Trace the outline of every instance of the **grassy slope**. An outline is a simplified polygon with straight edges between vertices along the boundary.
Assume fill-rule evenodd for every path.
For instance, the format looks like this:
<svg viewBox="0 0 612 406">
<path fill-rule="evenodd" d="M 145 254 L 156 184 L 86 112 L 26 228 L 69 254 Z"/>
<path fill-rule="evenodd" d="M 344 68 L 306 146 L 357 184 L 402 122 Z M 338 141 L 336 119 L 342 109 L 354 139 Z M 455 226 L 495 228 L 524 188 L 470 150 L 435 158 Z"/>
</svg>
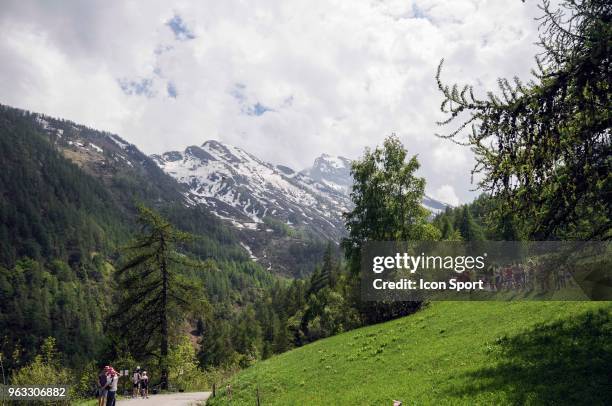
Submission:
<svg viewBox="0 0 612 406">
<path fill-rule="evenodd" d="M 261 362 L 237 375 L 233 381 L 233 404 L 254 404 L 257 384 L 263 405 L 332 405 L 390 405 L 393 399 L 403 400 L 405 404 L 603 404 L 612 399 L 609 381 L 612 362 L 612 302 L 522 302 L 504 303 L 482 302 L 437 302 L 415 315 L 386 323 L 356 330 L 320 341 Z M 208 403 L 212 405 L 229 404 L 225 393 Z"/>
</svg>

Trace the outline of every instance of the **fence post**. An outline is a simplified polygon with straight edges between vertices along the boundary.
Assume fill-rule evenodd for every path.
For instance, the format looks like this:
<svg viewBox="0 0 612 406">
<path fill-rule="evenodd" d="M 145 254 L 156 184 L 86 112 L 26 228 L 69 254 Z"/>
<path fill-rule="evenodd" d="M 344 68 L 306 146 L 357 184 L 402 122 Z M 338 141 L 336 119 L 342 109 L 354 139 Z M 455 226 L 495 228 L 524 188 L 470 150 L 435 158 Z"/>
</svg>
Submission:
<svg viewBox="0 0 612 406">
<path fill-rule="evenodd" d="M 213 383 L 212 390 L 212 397 L 215 397 L 216 393 L 216 383 Z"/>
<path fill-rule="evenodd" d="M 256 390 L 256 405 L 259 406 L 260 406 L 260 400 L 259 387 L 257 387 Z"/>
</svg>

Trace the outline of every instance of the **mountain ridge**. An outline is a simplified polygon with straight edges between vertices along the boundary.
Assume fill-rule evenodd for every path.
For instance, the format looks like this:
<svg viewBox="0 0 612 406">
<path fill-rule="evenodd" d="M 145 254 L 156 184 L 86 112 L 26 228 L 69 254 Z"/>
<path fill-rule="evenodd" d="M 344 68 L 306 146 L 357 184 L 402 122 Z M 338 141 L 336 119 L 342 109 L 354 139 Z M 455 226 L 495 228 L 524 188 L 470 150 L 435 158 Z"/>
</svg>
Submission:
<svg viewBox="0 0 612 406">
<path fill-rule="evenodd" d="M 244 257 L 252 259 L 271 271 L 292 276 L 309 275 L 328 242 L 338 243 L 346 234 L 342 213 L 350 209 L 350 159 L 323 154 L 316 159 L 312 167 L 299 171 L 284 165 L 269 163 L 240 148 L 212 140 L 177 151 L 149 156 L 118 135 L 93 129 L 67 120 L 29 111 L 2 106 L 28 119 L 34 131 L 44 133 L 53 148 L 86 172 L 101 180 L 112 193 L 113 199 L 119 199 L 119 209 L 127 215 L 136 200 L 157 207 L 169 203 L 181 205 L 187 212 L 190 207 L 201 207 L 202 217 L 211 216 L 205 222 L 210 224 L 214 233 L 220 232 L 221 241 L 225 240 L 224 233 L 214 221 L 227 225 L 240 243 L 229 251 L 244 250 Z M 183 215 L 173 220 L 182 223 L 191 215 Z M 215 242 L 213 252 L 218 250 Z"/>
<path fill-rule="evenodd" d="M 190 189 L 186 195 L 189 200 L 207 205 L 218 217 L 228 220 L 238 228 L 257 229 L 266 217 L 273 217 L 291 227 L 304 229 L 323 238 L 337 241 L 343 234 L 342 211 L 347 211 L 351 202 L 347 195 L 324 183 L 316 181 L 305 174 L 283 165 L 277 165 L 264 161 L 240 148 L 210 139 L 199 146 L 188 146 L 183 152 L 172 151 L 151 157 L 165 172 Z"/>
<path fill-rule="evenodd" d="M 150 156 L 161 169 L 187 188 L 187 200 L 204 204 L 217 216 L 230 222 L 239 229 L 259 229 L 266 217 L 272 217 L 290 227 L 301 229 L 328 240 L 338 241 L 345 235 L 343 213 L 349 211 L 352 205 L 350 195 L 352 180 L 350 172 L 351 160 L 341 156 L 333 156 L 325 153 L 316 158 L 311 167 L 298 171 L 285 165 L 276 165 L 265 161 L 238 147 L 215 140 L 209 140 L 198 146 L 189 146 L 183 151 L 171 151 Z M 435 214 L 451 206 L 426 195 L 423 199 L 423 205 Z"/>
</svg>

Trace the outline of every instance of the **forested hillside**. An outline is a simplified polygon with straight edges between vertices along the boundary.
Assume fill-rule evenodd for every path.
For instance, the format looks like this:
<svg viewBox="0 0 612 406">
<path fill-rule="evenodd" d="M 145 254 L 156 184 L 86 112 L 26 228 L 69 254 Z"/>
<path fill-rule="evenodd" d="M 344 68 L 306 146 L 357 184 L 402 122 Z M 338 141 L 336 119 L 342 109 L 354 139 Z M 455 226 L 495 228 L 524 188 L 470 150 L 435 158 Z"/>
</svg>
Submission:
<svg viewBox="0 0 612 406">
<path fill-rule="evenodd" d="M 186 205 L 179 185 L 160 170 L 143 154 L 117 137 L 71 123 L 3 106 L 0 110 L 0 190 L 0 324 L 0 352 L 9 371 L 30 361 L 46 336 L 53 336 L 68 366 L 80 365 L 102 353 L 111 356 L 116 349 L 108 339 L 105 323 L 114 308 L 115 283 L 114 270 L 121 261 L 121 250 L 136 230 L 136 204 L 141 203 L 159 210 L 181 229 L 197 236 L 184 248 L 189 256 L 206 261 L 209 271 L 194 271 L 185 276 L 201 282 L 210 303 L 210 320 L 216 319 L 218 313 L 224 314 L 219 324 L 232 319 L 239 309 L 234 305 L 252 301 L 258 290 L 272 283 L 273 276 L 250 260 L 233 232 L 203 208 Z M 195 316 L 192 324 L 195 331 L 197 320 Z M 120 152 L 125 158 L 116 158 Z"/>
<path fill-rule="evenodd" d="M 112 314 L 131 312 L 129 308 L 122 308 L 116 270 L 125 260 L 125 247 L 141 228 L 137 223 L 137 206 L 141 204 L 155 209 L 178 229 L 190 233 L 194 238 L 179 248 L 184 255 L 204 265 L 180 268 L 182 277 L 199 287 L 198 303 L 172 333 L 174 346 L 188 336 L 201 367 L 247 367 L 255 361 L 361 325 L 367 321 L 358 307 L 353 276 L 340 259 L 340 251 L 336 244 L 316 241 L 318 253 L 327 249 L 322 257 L 297 242 L 284 247 L 287 256 L 296 259 L 307 256 L 310 263 L 320 263 L 310 278 L 289 283 L 272 275 L 250 259 L 235 232 L 202 207 L 189 201 L 182 186 L 161 171 L 149 158 L 117 136 L 61 120 L 4 106 L 1 110 L 0 140 L 2 147 L 0 158 L 6 170 L 1 175 L 2 252 L 0 274 L 0 289 L 4 299 L 0 305 L 0 327 L 12 334 L 3 334 L 0 350 L 9 372 L 31 361 L 46 337 L 54 337 L 67 366 L 81 368 L 91 360 L 99 362 L 133 355 L 137 350 L 127 347 L 109 319 Z M 414 206 L 419 207 L 417 217 L 425 228 L 427 212 L 421 208 L 422 190 L 415 197 Z M 286 228 L 268 218 L 266 224 L 275 233 L 287 233 Z"/>
</svg>

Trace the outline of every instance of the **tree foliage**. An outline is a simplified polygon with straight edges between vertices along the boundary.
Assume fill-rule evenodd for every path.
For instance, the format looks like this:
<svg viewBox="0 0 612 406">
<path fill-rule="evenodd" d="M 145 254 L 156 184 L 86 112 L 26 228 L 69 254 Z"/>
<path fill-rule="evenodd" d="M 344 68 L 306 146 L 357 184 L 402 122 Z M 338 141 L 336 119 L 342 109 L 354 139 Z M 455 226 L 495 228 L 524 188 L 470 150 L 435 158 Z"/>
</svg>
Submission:
<svg viewBox="0 0 612 406">
<path fill-rule="evenodd" d="M 456 129 L 441 137 L 472 147 L 477 162 L 473 172 L 482 175 L 479 185 L 484 191 L 501 198 L 498 217 L 516 215 L 523 219 L 529 236 L 538 239 L 563 238 L 588 239 L 606 239 L 611 237 L 612 148 L 610 127 L 612 118 L 610 76 L 610 47 L 612 43 L 612 4 L 605 0 L 562 0 L 558 9 L 553 8 L 547 0 L 540 7 L 542 11 L 539 42 L 542 52 L 536 57 L 537 69 L 533 71 L 534 79 L 525 84 L 515 77 L 513 81 L 499 79 L 499 95 L 489 91 L 487 98 L 476 97 L 471 86 L 446 85 L 441 82 L 442 61 L 436 76 L 439 88 L 445 98 L 440 109 L 448 116 L 440 125 L 457 124 Z"/>
<path fill-rule="evenodd" d="M 348 236 L 342 244 L 347 256 L 355 270 L 358 268 L 361 248 L 365 241 L 421 240 L 438 239 L 437 231 L 428 221 L 428 212 L 421 204 L 424 193 L 425 179 L 414 175 L 420 166 L 416 155 L 407 160 L 407 152 L 396 136 L 386 138 L 382 147 L 378 147 L 373 150 L 366 149 L 364 156 L 359 160 L 353 161 L 351 172 L 354 179 L 351 195 L 354 206 L 353 210 L 345 214 L 345 220 Z"/>
<path fill-rule="evenodd" d="M 179 270 L 180 266 L 201 266 L 177 251 L 179 245 L 189 240 L 191 236 L 178 230 L 158 213 L 144 206 L 139 206 L 139 222 L 142 226 L 141 233 L 127 249 L 129 257 L 125 264 L 118 270 L 118 274 L 122 295 L 118 311 L 113 315 L 121 336 L 127 340 L 129 347 L 137 358 L 155 356 L 159 361 L 161 373 L 161 388 L 167 389 L 169 371 L 168 360 L 171 332 L 181 326 L 194 303 L 195 288 L 181 277 Z"/>
<path fill-rule="evenodd" d="M 69 385 L 73 380 L 71 371 L 62 365 L 61 360 L 57 351 L 56 342 L 54 338 L 48 336 L 43 342 L 40 349 L 40 353 L 34 357 L 33 361 L 18 370 L 12 375 L 10 384 L 17 386 L 27 386 L 38 385 L 42 386 L 63 385 Z M 37 405 L 49 404 L 49 402 L 43 401 L 28 401 L 28 404 Z M 55 401 L 50 404 L 67 404 L 67 401 Z"/>
<path fill-rule="evenodd" d="M 440 238 L 440 231 L 428 221 L 428 211 L 422 206 L 425 184 L 425 180 L 414 175 L 419 166 L 416 155 L 407 160 L 407 152 L 396 136 L 391 136 L 385 139 L 383 146 L 366 151 L 362 159 L 353 162 L 351 170 L 354 180 L 351 195 L 354 206 L 353 210 L 345 215 L 345 219 L 348 235 L 342 243 L 348 263 L 354 277 L 353 300 L 359 302 L 360 312 L 368 323 L 379 322 L 411 313 L 421 305 L 415 302 L 373 303 L 360 302 L 357 277 L 360 267 L 362 245 L 369 241 L 387 241 L 436 240 Z"/>
</svg>

